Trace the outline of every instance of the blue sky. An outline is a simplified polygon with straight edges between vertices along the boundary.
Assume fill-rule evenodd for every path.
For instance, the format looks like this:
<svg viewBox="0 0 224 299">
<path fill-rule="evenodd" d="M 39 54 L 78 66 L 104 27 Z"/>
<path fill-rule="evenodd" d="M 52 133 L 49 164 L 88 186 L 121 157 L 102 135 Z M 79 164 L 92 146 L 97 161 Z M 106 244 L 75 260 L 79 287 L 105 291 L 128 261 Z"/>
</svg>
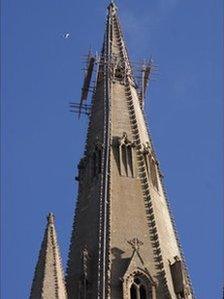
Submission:
<svg viewBox="0 0 224 299">
<path fill-rule="evenodd" d="M 3 299 L 22 299 L 28 296 L 46 221 L 45 216 L 50 210 L 56 215 L 58 236 L 64 264 L 66 263 L 77 189 L 75 178 L 77 171 L 77 164 L 83 152 L 87 122 L 85 117 L 78 121 L 69 111 L 69 101 L 79 101 L 82 81 L 83 57 L 91 46 L 94 51 L 100 51 L 104 30 L 107 1 L 71 0 L 41 0 L 37 1 L 19 0 L 8 0 L 2 2 L 2 63 L 2 135 L 1 139 L 2 153 L 2 223 L 1 227 L 2 245 L 2 261 L 1 294 Z M 133 1 L 121 0 L 117 2 L 124 31 L 131 58 L 135 63 L 152 56 L 159 69 L 156 80 L 151 82 L 147 97 L 146 108 L 154 142 L 165 178 L 165 182 L 197 297 L 201 299 L 221 299 L 222 275 L 223 227 L 222 214 L 222 147 L 221 143 L 222 95 L 221 81 L 222 25 L 222 1 L 214 0 L 150 0 Z M 70 39 L 64 39 L 60 36 L 66 32 L 70 33 Z"/>
</svg>

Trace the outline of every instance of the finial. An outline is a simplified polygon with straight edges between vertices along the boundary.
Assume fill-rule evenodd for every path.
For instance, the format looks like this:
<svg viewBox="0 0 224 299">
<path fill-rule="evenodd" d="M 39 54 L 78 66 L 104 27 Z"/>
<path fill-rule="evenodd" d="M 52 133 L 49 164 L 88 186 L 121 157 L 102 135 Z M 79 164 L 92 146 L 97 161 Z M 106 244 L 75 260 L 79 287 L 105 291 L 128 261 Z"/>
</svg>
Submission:
<svg viewBox="0 0 224 299">
<path fill-rule="evenodd" d="M 128 244 L 130 244 L 133 250 L 138 251 L 139 251 L 141 245 L 142 246 L 143 244 L 144 243 L 137 238 L 133 238 L 133 239 L 128 241 Z"/>
<path fill-rule="evenodd" d="M 111 0 L 109 5 L 108 8 L 109 12 L 114 13 L 116 13 L 117 9 L 117 7 L 114 1 L 112 0 Z"/>
<path fill-rule="evenodd" d="M 48 224 L 54 224 L 54 218 L 55 220 L 54 214 L 50 212 L 47 217 Z"/>
</svg>

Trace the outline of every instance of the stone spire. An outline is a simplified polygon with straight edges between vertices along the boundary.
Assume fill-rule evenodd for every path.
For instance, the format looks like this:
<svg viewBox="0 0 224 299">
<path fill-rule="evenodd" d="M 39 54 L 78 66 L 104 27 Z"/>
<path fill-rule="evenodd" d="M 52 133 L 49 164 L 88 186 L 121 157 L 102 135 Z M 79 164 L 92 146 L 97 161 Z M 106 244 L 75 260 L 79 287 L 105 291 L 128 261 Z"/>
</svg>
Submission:
<svg viewBox="0 0 224 299">
<path fill-rule="evenodd" d="M 65 299 L 67 298 L 65 286 L 64 281 L 64 277 L 61 262 L 60 254 L 57 239 L 54 221 L 54 217 L 52 213 L 50 213 L 47 218 L 47 224 L 39 255 L 31 290 L 30 299 Z"/>
<path fill-rule="evenodd" d="M 136 82 L 133 73 L 122 32 L 115 4 L 111 2 L 108 8 L 106 27 L 100 60 L 97 81 L 93 98 L 85 151 L 84 155 L 79 164 L 79 188 L 67 269 L 66 282 L 69 299 L 77 298 L 118 299 L 150 298 L 155 299 L 175 298 L 192 299 L 193 295 L 182 252 L 164 189 L 158 161 L 152 144 Z"/>
</svg>

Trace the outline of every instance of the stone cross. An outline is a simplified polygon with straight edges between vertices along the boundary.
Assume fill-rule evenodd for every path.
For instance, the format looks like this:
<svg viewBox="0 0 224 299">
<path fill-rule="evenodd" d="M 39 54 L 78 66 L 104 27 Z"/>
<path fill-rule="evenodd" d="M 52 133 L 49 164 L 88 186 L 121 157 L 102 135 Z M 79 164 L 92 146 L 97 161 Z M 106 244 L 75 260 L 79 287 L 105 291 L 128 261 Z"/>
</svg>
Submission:
<svg viewBox="0 0 224 299">
<path fill-rule="evenodd" d="M 128 245 L 129 243 L 133 249 L 133 250 L 138 251 L 139 251 L 141 245 L 142 247 L 143 244 L 144 243 L 137 238 L 133 238 L 133 239 L 128 241 Z"/>
</svg>

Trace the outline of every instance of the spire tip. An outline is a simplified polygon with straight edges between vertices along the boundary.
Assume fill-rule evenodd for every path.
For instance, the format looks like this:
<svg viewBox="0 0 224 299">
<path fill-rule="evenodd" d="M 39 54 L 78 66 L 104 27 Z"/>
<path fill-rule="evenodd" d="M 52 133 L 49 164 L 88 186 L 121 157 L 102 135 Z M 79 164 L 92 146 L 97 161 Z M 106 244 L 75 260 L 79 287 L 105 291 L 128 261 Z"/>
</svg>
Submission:
<svg viewBox="0 0 224 299">
<path fill-rule="evenodd" d="M 112 0 L 111 0 L 109 5 L 108 8 L 109 11 L 116 12 L 117 11 L 117 7 L 114 1 Z"/>
<path fill-rule="evenodd" d="M 53 213 L 51 212 L 50 212 L 47 217 L 48 224 L 54 224 L 54 220 L 55 218 Z"/>
</svg>

